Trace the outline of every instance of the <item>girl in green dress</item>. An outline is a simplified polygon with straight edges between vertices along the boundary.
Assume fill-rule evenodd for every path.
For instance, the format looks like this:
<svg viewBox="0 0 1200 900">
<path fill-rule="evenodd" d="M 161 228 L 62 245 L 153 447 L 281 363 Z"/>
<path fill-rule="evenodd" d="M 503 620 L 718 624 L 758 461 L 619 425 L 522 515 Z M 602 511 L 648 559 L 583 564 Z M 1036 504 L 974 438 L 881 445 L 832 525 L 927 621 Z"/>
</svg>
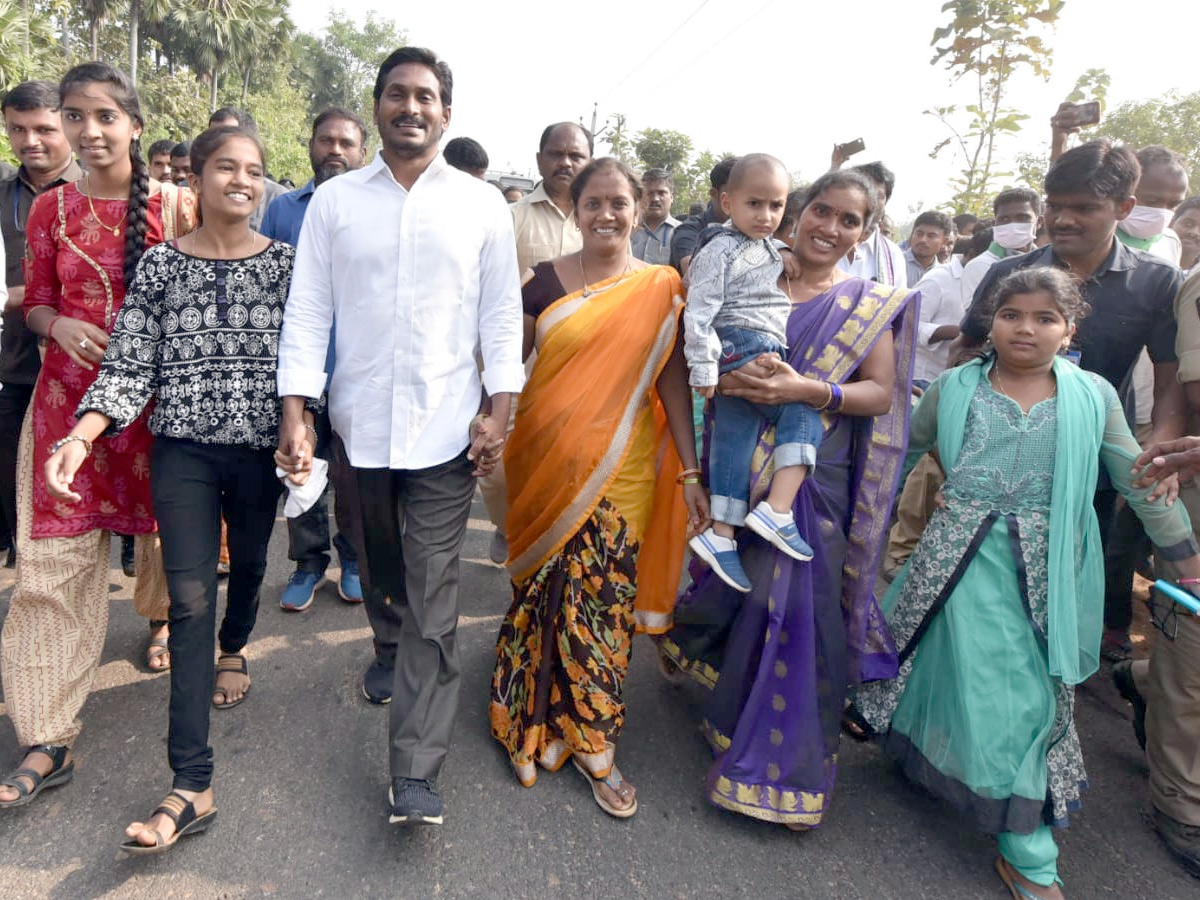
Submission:
<svg viewBox="0 0 1200 900">
<path fill-rule="evenodd" d="M 979 829 L 999 836 L 996 869 L 1016 900 L 1062 899 L 1051 826 L 1066 827 L 1069 812 L 1077 808 L 1086 775 L 1073 717 L 1074 687 L 1097 670 L 1103 615 L 1103 563 L 1093 499 L 1100 464 L 1143 522 L 1162 560 L 1171 560 L 1185 576 L 1200 575 L 1200 559 L 1183 506 L 1160 502 L 1161 487 L 1153 492 L 1132 487 L 1131 465 L 1140 453 L 1112 386 L 1061 357 L 1087 307 L 1068 273 L 1054 268 L 1032 268 L 1013 273 L 1000 283 L 993 295 L 992 356 L 945 372 L 925 393 L 912 417 L 909 462 L 935 448 L 947 477 L 940 503 L 912 557 L 895 580 L 882 605 L 901 657 L 899 677 L 862 686 L 854 699 L 859 710 L 910 777 L 970 815 Z"/>
</svg>

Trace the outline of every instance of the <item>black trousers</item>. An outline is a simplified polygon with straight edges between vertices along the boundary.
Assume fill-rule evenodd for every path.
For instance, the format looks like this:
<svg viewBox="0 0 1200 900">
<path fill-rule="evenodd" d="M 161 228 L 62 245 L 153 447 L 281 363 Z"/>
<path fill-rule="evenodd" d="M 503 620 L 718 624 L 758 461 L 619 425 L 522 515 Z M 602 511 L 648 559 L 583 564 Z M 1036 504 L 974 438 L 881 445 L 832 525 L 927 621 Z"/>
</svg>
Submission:
<svg viewBox="0 0 1200 900">
<path fill-rule="evenodd" d="M 266 570 L 267 549 L 283 484 L 274 475 L 273 451 L 159 438 L 154 443 L 151 470 L 152 490 L 170 596 L 170 652 L 172 657 L 168 749 L 176 789 L 202 791 L 211 785 L 213 765 L 209 734 L 210 698 L 215 685 L 214 634 L 217 599 L 217 562 L 222 514 L 227 522 L 230 563 L 226 611 L 218 634 L 221 652 L 239 652 L 246 644 L 256 620 L 259 589 Z"/>
<path fill-rule="evenodd" d="M 342 477 L 355 481 L 363 555 L 360 561 L 368 617 L 373 630 L 377 656 L 395 666 L 393 697 L 389 712 L 389 763 L 391 775 L 436 780 L 447 754 L 458 701 L 460 670 L 456 639 L 460 558 L 476 483 L 464 452 L 451 461 L 422 470 L 357 469 L 336 465 Z M 345 460 L 344 450 L 335 438 L 334 461 Z"/>
<path fill-rule="evenodd" d="M 0 392 L 0 516 L 0 547 L 15 543 L 16 527 L 16 480 L 17 452 L 20 430 L 34 389 L 33 385 L 15 384 L 4 384 Z"/>
</svg>

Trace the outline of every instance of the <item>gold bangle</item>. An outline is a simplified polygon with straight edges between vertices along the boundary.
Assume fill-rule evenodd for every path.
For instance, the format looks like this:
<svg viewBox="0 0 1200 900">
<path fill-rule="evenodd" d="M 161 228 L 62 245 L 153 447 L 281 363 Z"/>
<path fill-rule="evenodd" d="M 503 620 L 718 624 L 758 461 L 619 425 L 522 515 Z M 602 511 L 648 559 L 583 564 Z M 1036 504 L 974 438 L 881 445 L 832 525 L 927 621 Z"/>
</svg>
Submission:
<svg viewBox="0 0 1200 900">
<path fill-rule="evenodd" d="M 698 476 L 702 475 L 702 470 L 699 468 L 689 468 L 681 471 L 677 477 L 677 484 L 690 483 L 683 480 L 690 476 Z"/>
<path fill-rule="evenodd" d="M 827 410 L 833 401 L 833 390 L 832 385 L 828 382 L 821 382 L 827 389 L 828 394 L 824 403 L 818 406 L 814 406 L 813 408 L 818 411 Z"/>
<path fill-rule="evenodd" d="M 686 477 L 683 477 L 676 482 L 681 485 L 686 485 L 701 484 L 701 479 L 696 476 L 690 476 Z"/>
</svg>

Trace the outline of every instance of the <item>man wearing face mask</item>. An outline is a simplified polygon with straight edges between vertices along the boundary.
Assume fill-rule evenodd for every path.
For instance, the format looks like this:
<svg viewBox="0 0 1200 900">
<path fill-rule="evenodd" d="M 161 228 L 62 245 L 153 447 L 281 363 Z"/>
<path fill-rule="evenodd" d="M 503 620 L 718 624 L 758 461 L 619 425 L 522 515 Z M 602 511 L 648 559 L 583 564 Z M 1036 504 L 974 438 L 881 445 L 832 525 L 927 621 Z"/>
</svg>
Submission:
<svg viewBox="0 0 1200 900">
<path fill-rule="evenodd" d="M 1187 196 L 1188 179 L 1183 157 L 1163 146 L 1149 145 L 1137 153 L 1142 173 L 1134 192 L 1136 203 L 1127 217 L 1118 223 L 1116 235 L 1120 243 L 1179 266 L 1182 252 L 1179 236 L 1168 227 L 1175 210 Z M 1121 662 L 1133 654 L 1128 630 L 1132 622 L 1133 600 L 1133 578 L 1136 567 L 1150 555 L 1150 543 L 1140 522 L 1127 505 L 1120 503 L 1116 509 L 1105 549 L 1106 577 L 1106 627 L 1102 649 L 1104 656 L 1112 662 Z M 1148 439 L 1152 429 L 1154 394 L 1154 371 L 1149 357 L 1144 349 L 1120 395 L 1126 400 L 1135 435 L 1142 443 Z"/>
<path fill-rule="evenodd" d="M 992 241 L 987 249 L 964 266 L 960 285 L 964 309 L 970 306 L 979 285 L 990 268 L 1001 259 L 1025 253 L 1033 249 L 1037 232 L 1042 225 L 1042 201 L 1037 192 L 1027 188 L 1010 188 L 1001 192 L 994 198 L 992 206 L 995 219 L 992 231 Z"/>
</svg>

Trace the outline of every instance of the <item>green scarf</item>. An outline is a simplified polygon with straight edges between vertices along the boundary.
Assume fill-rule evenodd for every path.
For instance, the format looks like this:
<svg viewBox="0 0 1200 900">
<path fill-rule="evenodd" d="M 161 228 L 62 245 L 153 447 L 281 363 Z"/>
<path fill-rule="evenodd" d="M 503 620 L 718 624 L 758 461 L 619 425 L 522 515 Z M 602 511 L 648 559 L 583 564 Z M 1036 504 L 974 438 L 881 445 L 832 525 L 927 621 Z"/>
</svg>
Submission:
<svg viewBox="0 0 1200 900">
<path fill-rule="evenodd" d="M 1103 555 L 1093 501 L 1097 483 L 1100 450 L 1106 419 L 1104 400 L 1088 374 L 1059 356 L 1052 365 L 1057 384 L 1057 431 L 1050 514 L 1048 576 L 1048 653 L 1050 674 L 1070 686 L 1081 683 L 1098 669 L 1104 589 Z M 948 372 L 942 381 L 938 406 L 938 450 L 946 472 L 951 470 L 961 454 L 968 410 L 981 379 L 992 365 L 978 360 Z"/>
</svg>

